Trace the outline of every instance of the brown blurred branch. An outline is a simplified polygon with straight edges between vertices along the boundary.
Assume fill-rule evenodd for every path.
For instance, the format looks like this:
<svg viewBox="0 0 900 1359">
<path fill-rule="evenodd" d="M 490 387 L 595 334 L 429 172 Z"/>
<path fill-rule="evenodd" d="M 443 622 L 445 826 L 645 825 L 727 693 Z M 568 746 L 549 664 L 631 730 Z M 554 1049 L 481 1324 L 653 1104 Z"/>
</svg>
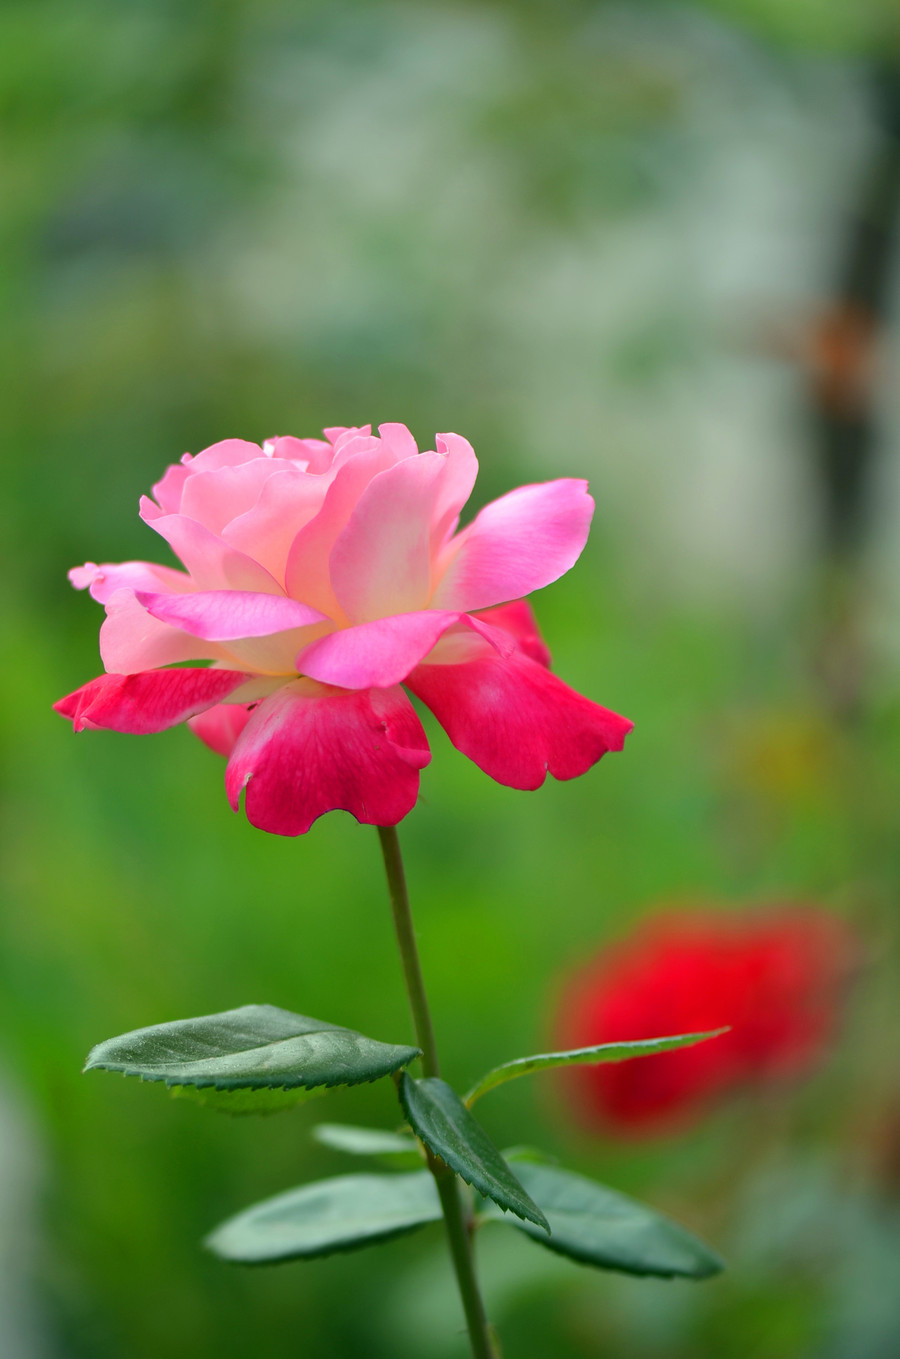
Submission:
<svg viewBox="0 0 900 1359">
<path fill-rule="evenodd" d="M 856 205 L 848 220 L 838 256 L 833 300 L 810 332 L 805 355 L 807 397 L 813 432 L 813 452 L 822 499 L 824 546 L 829 558 L 856 557 L 868 528 L 873 467 L 878 439 L 875 381 L 878 359 L 888 322 L 889 295 L 896 256 L 898 208 L 900 204 L 900 68 L 892 67 L 873 72 L 872 90 L 877 139 L 859 185 Z"/>
</svg>

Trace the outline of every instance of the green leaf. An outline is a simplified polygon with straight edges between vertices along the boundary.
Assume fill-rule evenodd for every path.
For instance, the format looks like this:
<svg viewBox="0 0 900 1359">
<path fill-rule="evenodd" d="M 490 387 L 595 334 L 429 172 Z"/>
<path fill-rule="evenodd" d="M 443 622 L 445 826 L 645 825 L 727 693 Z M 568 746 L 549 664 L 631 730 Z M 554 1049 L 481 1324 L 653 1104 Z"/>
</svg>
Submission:
<svg viewBox="0 0 900 1359">
<path fill-rule="evenodd" d="M 271 1112 L 309 1097 L 312 1090 L 372 1081 L 400 1070 L 420 1054 L 417 1048 L 383 1043 L 341 1027 L 267 1005 L 250 1005 L 226 1012 L 142 1028 L 98 1044 L 89 1054 L 84 1070 L 105 1069 L 192 1091 L 192 1097 L 236 1113 Z"/>
<path fill-rule="evenodd" d="M 511 1170 L 494 1144 L 450 1086 L 438 1078 L 411 1079 L 405 1072 L 400 1082 L 400 1098 L 411 1127 L 431 1151 L 478 1191 L 492 1200 L 504 1211 L 510 1210 L 520 1218 L 528 1219 L 542 1229 L 550 1231 L 546 1219 Z"/>
<path fill-rule="evenodd" d="M 544 1211 L 553 1233 L 549 1239 L 528 1222 L 511 1224 L 548 1248 L 583 1264 L 640 1275 L 702 1279 L 719 1273 L 724 1267 L 720 1257 L 679 1225 L 648 1207 L 576 1173 L 553 1166 L 525 1162 L 516 1165 L 525 1188 Z M 485 1216 L 498 1220 L 504 1220 L 491 1203 L 485 1205 Z"/>
<path fill-rule="evenodd" d="M 406 1233 L 441 1217 L 441 1208 L 433 1177 L 426 1169 L 411 1173 L 392 1175 L 362 1174 L 342 1176 L 315 1182 L 263 1201 L 219 1225 L 204 1242 L 219 1257 L 236 1263 L 261 1264 L 321 1256 L 362 1247 Z"/>
<path fill-rule="evenodd" d="M 312 1128 L 312 1136 L 325 1146 L 352 1155 L 373 1157 L 395 1166 L 421 1166 L 422 1154 L 418 1143 L 410 1135 L 343 1124 L 322 1123 Z"/>
<path fill-rule="evenodd" d="M 661 1038 L 610 1043 L 571 1050 L 538 1054 L 513 1060 L 492 1069 L 481 1078 L 465 1097 L 465 1102 L 469 1107 L 484 1094 L 510 1080 L 542 1070 L 579 1064 L 597 1064 L 627 1060 L 690 1046 L 724 1034 L 730 1030 L 726 1027 L 710 1031 Z"/>
</svg>

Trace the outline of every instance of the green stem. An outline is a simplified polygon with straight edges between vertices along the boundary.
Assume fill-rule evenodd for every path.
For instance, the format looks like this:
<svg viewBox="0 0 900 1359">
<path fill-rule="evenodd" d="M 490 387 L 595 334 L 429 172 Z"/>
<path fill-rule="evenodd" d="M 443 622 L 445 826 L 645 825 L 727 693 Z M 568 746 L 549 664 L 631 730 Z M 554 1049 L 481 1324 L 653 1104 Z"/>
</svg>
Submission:
<svg viewBox="0 0 900 1359">
<path fill-rule="evenodd" d="M 416 941 L 400 847 L 396 827 L 378 827 L 396 934 L 417 1042 L 422 1051 L 422 1065 L 426 1077 L 439 1076 L 439 1065 L 433 1028 Z M 469 1227 L 459 1179 L 444 1163 L 429 1154 L 428 1165 L 435 1180 L 442 1208 L 454 1269 L 466 1319 L 474 1359 L 496 1359 L 484 1306 L 475 1272 Z"/>
<path fill-rule="evenodd" d="M 495 1350 L 491 1341 L 490 1330 L 475 1270 L 471 1236 L 459 1178 L 442 1163 L 431 1163 L 434 1158 L 429 1158 L 441 1202 L 449 1244 L 459 1291 L 466 1319 L 473 1356 L 477 1359 L 496 1359 Z"/>
<path fill-rule="evenodd" d="M 439 1065 L 433 1028 L 416 941 L 403 863 L 396 828 L 378 826 L 378 830 L 386 873 L 395 929 L 414 1026 L 417 1042 L 422 1051 L 422 1063 L 424 1074 L 429 1077 L 439 1076 Z"/>
</svg>

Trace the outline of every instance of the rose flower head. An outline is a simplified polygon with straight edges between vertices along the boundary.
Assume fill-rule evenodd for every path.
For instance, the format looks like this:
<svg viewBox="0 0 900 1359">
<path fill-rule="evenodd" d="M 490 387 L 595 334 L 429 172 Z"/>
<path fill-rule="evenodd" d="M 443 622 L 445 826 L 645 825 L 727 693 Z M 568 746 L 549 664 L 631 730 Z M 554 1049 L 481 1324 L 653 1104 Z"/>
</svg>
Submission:
<svg viewBox="0 0 900 1359">
<path fill-rule="evenodd" d="M 564 1048 L 707 1031 L 730 1025 L 730 1032 L 695 1046 L 612 1064 L 576 1067 L 567 1072 L 567 1091 L 583 1124 L 617 1136 L 662 1132 L 694 1120 L 705 1108 L 734 1092 L 798 1080 L 822 1058 L 834 1036 L 846 986 L 857 957 L 856 943 L 846 923 L 811 904 L 728 912 L 714 909 L 669 910 L 648 918 L 626 939 L 605 948 L 567 979 L 557 1020 L 557 1037 Z"/>
<path fill-rule="evenodd" d="M 444 727 L 454 745 L 499 783 L 521 789 L 539 788 L 548 773 L 561 780 L 583 775 L 608 750 L 620 750 L 631 723 L 573 691 L 549 671 L 549 656 L 524 595 L 555 581 L 573 565 L 584 547 L 594 506 L 584 481 L 570 478 L 521 487 L 487 506 L 460 532 L 457 519 L 473 488 L 478 464 L 469 442 L 455 434 L 437 435 L 436 450 L 420 452 L 406 426 L 385 423 L 374 436 L 369 427 L 327 429 L 324 440 L 280 437 L 258 445 L 238 439 L 224 440 L 170 467 L 141 505 L 141 518 L 170 545 L 184 570 L 142 561 L 75 567 L 69 578 L 106 607 L 99 648 L 106 672 L 54 705 L 76 727 L 151 734 L 186 720 L 202 741 L 227 758 L 226 791 L 235 810 L 243 793 L 248 820 L 265 831 L 296 836 L 328 810 L 345 809 L 365 824 L 394 825 L 415 805 L 420 771 L 431 758 L 426 736 L 404 687 L 420 698 Z"/>
</svg>

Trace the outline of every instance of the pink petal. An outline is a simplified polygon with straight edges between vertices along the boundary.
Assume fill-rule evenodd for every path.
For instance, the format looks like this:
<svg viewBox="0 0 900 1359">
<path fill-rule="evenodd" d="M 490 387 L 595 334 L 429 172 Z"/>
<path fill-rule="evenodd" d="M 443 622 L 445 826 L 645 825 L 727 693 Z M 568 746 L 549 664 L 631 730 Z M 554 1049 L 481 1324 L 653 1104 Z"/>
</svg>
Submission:
<svg viewBox="0 0 900 1359">
<path fill-rule="evenodd" d="M 445 456 L 447 466 L 441 490 L 436 504 L 432 529 L 432 545 L 438 549 L 455 529 L 460 512 L 470 496 L 478 473 L 478 461 L 470 443 L 462 437 L 452 433 L 438 434 L 436 440 L 437 452 Z"/>
<path fill-rule="evenodd" d="M 405 425 L 397 423 L 386 423 L 378 426 L 378 434 L 383 443 L 387 445 L 399 460 L 416 456 L 418 452 L 416 441 L 409 430 Z"/>
<path fill-rule="evenodd" d="M 310 471 L 317 474 L 326 470 L 330 463 L 333 453 L 331 444 L 325 441 L 316 439 L 302 439 L 291 436 L 277 436 L 267 440 L 264 445 L 264 452 L 269 456 L 280 459 L 305 463 Z"/>
<path fill-rule="evenodd" d="M 141 561 L 131 561 L 117 564 L 103 564 L 87 563 L 83 566 L 72 568 L 68 574 L 69 580 L 77 590 L 89 588 L 91 596 L 100 603 L 106 603 L 115 590 L 123 588 L 139 590 L 186 592 L 193 589 L 194 585 L 189 576 L 171 568 Z"/>
<path fill-rule="evenodd" d="M 348 689 L 384 688 L 400 683 L 429 652 L 441 636 L 461 618 L 455 611 L 421 611 L 383 618 L 334 632 L 312 643 L 299 653 L 296 659 L 296 669 L 310 678 Z"/>
<path fill-rule="evenodd" d="M 371 424 L 360 427 L 330 427 L 322 430 L 326 437 L 332 444 L 335 457 L 350 445 L 372 437 Z"/>
<path fill-rule="evenodd" d="M 216 705 L 189 719 L 187 725 L 195 735 L 216 753 L 228 759 L 238 738 L 249 720 L 251 714 L 249 709 L 238 704 L 230 703 Z"/>
<path fill-rule="evenodd" d="M 418 793 L 418 772 L 430 759 L 426 738 L 411 703 L 400 688 L 352 692 L 333 691 L 303 679 L 283 687 L 256 708 L 236 744 L 226 771 L 226 789 L 233 809 L 238 808 L 241 791 L 245 790 L 245 812 L 253 825 L 278 835 L 304 834 L 318 817 L 331 810 L 344 809 L 365 824 L 394 825 L 412 809 Z"/>
<path fill-rule="evenodd" d="M 155 733 L 177 724 L 219 702 L 243 685 L 250 677 L 241 672 L 212 668 L 191 669 L 179 668 L 154 670 L 129 675 L 103 674 L 53 705 L 55 710 L 72 720 L 75 732 L 88 728 L 105 728 L 135 734 Z"/>
<path fill-rule="evenodd" d="M 398 459 L 397 453 L 390 446 L 371 434 L 349 430 L 335 442 L 329 473 L 333 475 L 342 467 L 363 455 L 370 454 L 374 451 L 378 452 L 379 470 L 393 465 Z"/>
<path fill-rule="evenodd" d="M 155 618 L 208 641 L 222 641 L 262 637 L 323 621 L 323 615 L 303 603 L 277 595 L 234 590 L 200 591 L 189 595 L 153 594 L 139 591 L 136 596 L 140 604 Z"/>
<path fill-rule="evenodd" d="M 184 487 L 180 508 L 180 513 L 202 524 L 213 533 L 220 535 L 225 526 L 254 507 L 266 482 L 274 475 L 279 466 L 270 458 L 261 455 L 238 466 L 230 466 L 199 472 L 189 477 Z"/>
<path fill-rule="evenodd" d="M 446 617 L 445 630 L 423 658 L 423 663 L 430 665 L 454 665 L 480 658 L 493 651 L 503 657 L 511 656 L 518 648 L 517 642 L 507 631 L 497 628 L 473 615 L 457 614 L 453 611 L 437 611 L 427 610 L 425 616 Z"/>
<path fill-rule="evenodd" d="M 208 448 L 195 456 L 185 452 L 179 464 L 169 466 L 162 479 L 153 486 L 152 490 L 159 507 L 166 514 L 181 512 L 184 489 L 189 478 L 198 473 L 221 467 L 236 466 L 261 457 L 262 451 L 258 445 L 242 440 L 233 439 L 223 441 Z"/>
<path fill-rule="evenodd" d="M 176 513 L 180 512 L 184 485 L 191 474 L 189 466 L 182 463 L 174 465 L 170 465 L 160 480 L 152 486 L 152 493 L 159 507 L 166 513 Z"/>
<path fill-rule="evenodd" d="M 282 594 L 281 587 L 271 574 L 249 556 L 232 548 L 218 536 L 191 518 L 180 514 L 162 514 L 146 496 L 141 502 L 141 517 L 167 541 L 188 570 L 196 587 L 201 590 L 232 589 Z"/>
<path fill-rule="evenodd" d="M 219 645 L 226 648 L 226 655 L 234 668 L 240 668 L 271 676 L 280 676 L 282 681 L 297 678 L 296 657 L 301 650 L 318 638 L 334 630 L 335 625 L 329 620 L 320 623 L 292 629 L 267 636 L 237 639 Z"/>
<path fill-rule="evenodd" d="M 272 464 L 273 474 L 265 483 L 254 507 L 231 520 L 222 532 L 222 538 L 227 544 L 249 556 L 264 566 L 276 580 L 283 581 L 289 550 L 296 535 L 321 509 L 329 484 L 328 477 L 304 472 L 283 458 Z"/>
<path fill-rule="evenodd" d="M 547 772 L 563 781 L 583 774 L 609 750 L 620 750 L 633 723 L 576 693 L 550 672 L 519 651 L 505 659 L 493 653 L 458 665 L 420 665 L 406 681 L 407 687 L 431 709 L 455 746 L 498 782 L 520 789 L 536 789 L 543 783 Z"/>
<path fill-rule="evenodd" d="M 195 455 L 185 454 L 180 461 L 190 468 L 192 473 L 212 470 L 226 466 L 234 467 L 263 456 L 260 445 L 241 439 L 226 439 L 208 447 Z"/>
<path fill-rule="evenodd" d="M 521 487 L 485 507 L 471 524 L 446 546 L 442 577 L 431 600 L 432 607 L 474 611 L 523 596 L 556 580 L 575 563 L 586 542 L 594 505 L 583 480 L 562 479 L 548 483 Z"/>
<path fill-rule="evenodd" d="M 141 605 L 131 590 L 122 588 L 114 592 L 106 602 L 107 616 L 100 630 L 100 651 L 104 666 L 108 671 L 120 674 L 129 674 L 187 661 L 224 659 L 228 655 L 221 646 L 197 638 L 150 615 Z M 191 596 L 176 596 L 183 599 Z"/>
<path fill-rule="evenodd" d="M 484 622 L 505 631 L 515 638 L 518 648 L 533 660 L 549 669 L 551 662 L 551 656 L 542 636 L 531 606 L 526 600 L 519 600 L 473 615 Z"/>
<path fill-rule="evenodd" d="M 358 501 L 374 476 L 394 464 L 393 454 L 376 439 L 357 440 L 355 437 L 341 447 L 349 453 L 346 462 L 339 466 L 327 491 L 321 510 L 296 536 L 288 554 L 285 576 L 285 588 L 288 595 L 300 599 L 336 619 L 342 618 L 342 611 L 332 588 L 329 566 L 329 558 L 336 539 L 350 518 Z"/>
<path fill-rule="evenodd" d="M 348 620 L 358 623 L 424 608 L 431 593 L 431 523 L 446 465 L 443 457 L 435 452 L 404 459 L 373 478 L 362 492 L 330 555 L 330 573 L 333 590 Z"/>
</svg>

